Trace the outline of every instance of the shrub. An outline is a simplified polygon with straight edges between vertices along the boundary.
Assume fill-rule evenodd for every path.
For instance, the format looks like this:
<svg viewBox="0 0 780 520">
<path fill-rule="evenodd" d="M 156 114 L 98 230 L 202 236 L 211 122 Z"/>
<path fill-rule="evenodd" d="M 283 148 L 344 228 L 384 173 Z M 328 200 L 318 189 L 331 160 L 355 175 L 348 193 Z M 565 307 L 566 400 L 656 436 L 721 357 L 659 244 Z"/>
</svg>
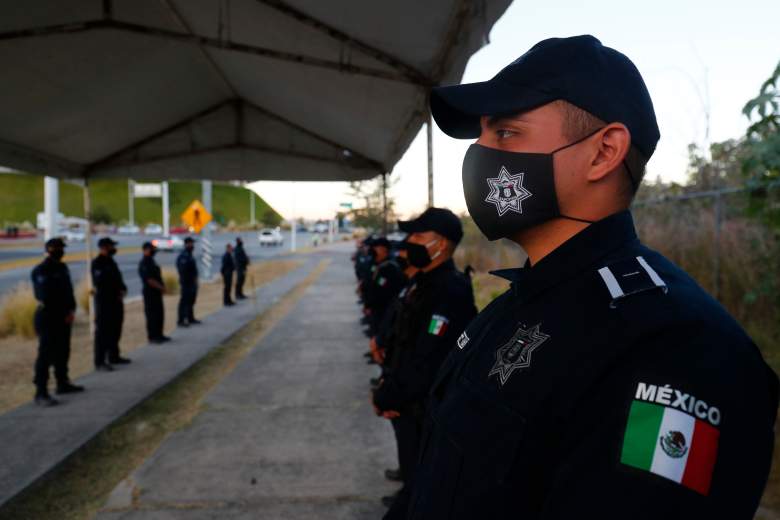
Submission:
<svg viewBox="0 0 780 520">
<path fill-rule="evenodd" d="M 35 299 L 30 284 L 25 282 L 21 282 L 4 297 L 0 306 L 0 337 L 6 337 L 12 335 L 17 335 L 26 338 L 31 338 L 35 336 L 34 323 L 34 316 L 38 303 Z"/>
<path fill-rule="evenodd" d="M 163 269 L 162 272 L 162 276 L 163 282 L 166 288 L 166 294 L 177 294 L 179 290 L 179 281 L 177 273 L 176 273 Z"/>
</svg>

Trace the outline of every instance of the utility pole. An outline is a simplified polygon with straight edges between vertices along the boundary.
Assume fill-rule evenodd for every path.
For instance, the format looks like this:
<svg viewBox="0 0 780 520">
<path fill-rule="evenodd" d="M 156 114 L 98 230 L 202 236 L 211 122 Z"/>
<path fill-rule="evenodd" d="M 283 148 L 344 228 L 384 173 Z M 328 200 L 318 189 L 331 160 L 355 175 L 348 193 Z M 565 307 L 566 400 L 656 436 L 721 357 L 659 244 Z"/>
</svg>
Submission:
<svg viewBox="0 0 780 520">
<path fill-rule="evenodd" d="M 170 236 L 170 220 L 169 197 L 169 187 L 167 181 L 162 181 L 162 220 L 163 236 Z"/>
<path fill-rule="evenodd" d="M 85 261 L 86 265 L 85 277 L 89 296 L 88 314 L 90 337 L 94 337 L 94 320 L 95 316 L 94 301 L 92 298 L 93 290 L 91 271 L 92 247 L 91 208 L 91 196 L 89 186 L 89 181 L 85 177 L 83 188 L 83 200 L 84 214 L 86 221 L 85 237 L 86 257 Z"/>
<path fill-rule="evenodd" d="M 253 229 L 256 224 L 255 209 L 255 196 L 254 192 L 250 189 L 248 189 L 249 193 L 250 201 L 250 224 Z"/>
<path fill-rule="evenodd" d="M 57 178 L 47 176 L 44 179 L 44 236 L 46 241 L 56 236 L 58 231 L 59 195 L 59 187 Z"/>
<path fill-rule="evenodd" d="M 128 205 L 129 225 L 132 226 L 135 224 L 134 213 L 134 187 L 135 183 L 132 179 L 128 179 Z"/>
<path fill-rule="evenodd" d="M 204 279 L 208 281 L 212 280 L 212 254 L 211 227 L 209 222 L 202 230 L 202 262 Z M 203 204 L 207 211 L 213 215 L 212 198 L 212 180 L 204 180 L 202 183 L 202 192 Z"/>
</svg>

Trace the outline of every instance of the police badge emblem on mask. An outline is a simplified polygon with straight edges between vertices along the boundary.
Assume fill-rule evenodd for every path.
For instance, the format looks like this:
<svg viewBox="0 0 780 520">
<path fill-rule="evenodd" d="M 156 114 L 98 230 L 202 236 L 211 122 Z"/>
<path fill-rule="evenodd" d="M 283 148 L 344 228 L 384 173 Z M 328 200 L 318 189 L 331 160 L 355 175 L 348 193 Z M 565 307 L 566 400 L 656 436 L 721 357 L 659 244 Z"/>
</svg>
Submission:
<svg viewBox="0 0 780 520">
<path fill-rule="evenodd" d="M 555 187 L 553 157 L 559 151 L 573 146 L 596 134 L 597 130 L 549 153 L 512 152 L 490 148 L 475 143 L 470 146 L 464 158 L 462 170 L 463 189 L 468 211 L 481 232 L 491 241 L 509 237 L 517 232 L 556 218 L 562 218 L 589 223 L 590 221 L 561 214 Z"/>
</svg>

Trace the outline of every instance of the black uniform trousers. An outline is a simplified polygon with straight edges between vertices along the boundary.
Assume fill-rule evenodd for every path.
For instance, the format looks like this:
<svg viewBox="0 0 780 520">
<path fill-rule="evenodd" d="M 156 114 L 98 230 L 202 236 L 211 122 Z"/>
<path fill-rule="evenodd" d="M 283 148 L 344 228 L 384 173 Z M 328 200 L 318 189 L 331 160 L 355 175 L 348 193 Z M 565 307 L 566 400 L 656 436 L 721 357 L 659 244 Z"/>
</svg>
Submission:
<svg viewBox="0 0 780 520">
<path fill-rule="evenodd" d="M 237 269 L 236 274 L 236 283 L 235 292 L 236 298 L 243 297 L 245 296 L 243 292 L 243 287 L 245 282 L 246 276 L 246 269 Z"/>
<path fill-rule="evenodd" d="M 224 287 L 223 288 L 223 303 L 226 304 L 231 303 L 231 294 L 233 275 L 233 271 L 228 271 L 222 273 Z"/>
<path fill-rule="evenodd" d="M 405 482 L 410 482 L 417 464 L 422 430 L 422 419 L 408 413 L 402 413 L 400 416 L 392 420 L 392 422 L 397 442 L 398 457 L 401 474 Z"/>
<path fill-rule="evenodd" d="M 107 363 L 116 362 L 120 357 L 119 346 L 124 316 L 124 309 L 122 301 L 114 302 L 101 302 L 95 301 L 95 329 L 94 352 L 94 361 L 95 367 Z"/>
<path fill-rule="evenodd" d="M 196 302 L 198 287 L 196 283 L 191 285 L 182 285 L 181 288 L 180 298 L 178 308 L 178 322 L 193 321 L 194 319 L 194 306 Z"/>
<path fill-rule="evenodd" d="M 144 288 L 143 293 L 144 309 L 146 320 L 147 336 L 149 340 L 157 339 L 163 337 L 164 312 L 163 297 L 162 292 L 158 290 Z"/>
<path fill-rule="evenodd" d="M 35 370 L 34 383 L 40 395 L 47 394 L 47 387 L 49 376 L 49 367 L 54 366 L 55 377 L 59 385 L 69 382 L 68 371 L 68 365 L 70 350 L 71 325 L 66 323 L 64 315 L 52 316 L 40 307 L 36 312 L 34 318 L 34 326 L 39 339 L 38 354 L 35 364 Z"/>
</svg>

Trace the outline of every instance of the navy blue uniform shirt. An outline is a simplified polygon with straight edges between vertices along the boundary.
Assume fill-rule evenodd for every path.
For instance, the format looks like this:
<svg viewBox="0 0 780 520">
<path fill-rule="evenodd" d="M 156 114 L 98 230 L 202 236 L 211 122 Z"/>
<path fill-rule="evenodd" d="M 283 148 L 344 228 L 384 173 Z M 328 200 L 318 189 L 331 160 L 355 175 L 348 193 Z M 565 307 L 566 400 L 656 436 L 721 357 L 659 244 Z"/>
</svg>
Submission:
<svg viewBox="0 0 780 520">
<path fill-rule="evenodd" d="M 179 275 L 180 283 L 183 286 L 193 286 L 197 284 L 198 276 L 198 270 L 196 261 L 192 253 L 186 250 L 181 252 L 177 258 L 176 263 L 177 270 Z"/>
<path fill-rule="evenodd" d="M 381 386 L 374 393 L 374 404 L 381 410 L 392 410 L 403 411 L 412 408 L 421 408 L 437 372 L 444 360 L 455 345 L 455 340 L 476 314 L 471 285 L 466 276 L 456 270 L 454 263 L 451 258 L 428 273 L 419 272 L 407 287 L 396 315 L 390 356 L 386 360 L 386 368 Z"/>
<path fill-rule="evenodd" d="M 77 308 L 68 267 L 65 263 L 47 258 L 33 269 L 31 275 L 35 297 L 40 303 L 44 312 L 53 316 L 66 316 Z"/>
<path fill-rule="evenodd" d="M 735 520 L 752 519 L 762 494 L 771 462 L 777 406 L 777 378 L 741 327 L 681 269 L 638 242 L 630 213 L 626 210 L 589 226 L 532 267 L 496 272 L 512 282 L 509 290 L 490 304 L 465 330 L 437 376 L 429 398 L 428 415 L 408 518 L 420 519 L 648 519 L 713 518 Z"/>
<path fill-rule="evenodd" d="M 91 272 L 95 293 L 95 297 L 98 302 L 114 303 L 121 300 L 121 293 L 127 291 L 127 287 L 124 283 L 122 275 L 113 257 L 105 255 L 99 255 L 91 261 Z"/>
<path fill-rule="evenodd" d="M 148 283 L 149 280 L 154 280 L 161 284 L 163 283 L 161 273 L 161 269 L 152 256 L 143 256 L 139 264 L 138 272 L 143 284 L 142 291 L 152 294 L 161 292 L 159 290 L 151 287 Z"/>
<path fill-rule="evenodd" d="M 221 268 L 220 272 L 224 275 L 232 274 L 235 270 L 235 265 L 233 257 L 231 253 L 225 252 L 222 257 L 221 264 Z"/>
</svg>

